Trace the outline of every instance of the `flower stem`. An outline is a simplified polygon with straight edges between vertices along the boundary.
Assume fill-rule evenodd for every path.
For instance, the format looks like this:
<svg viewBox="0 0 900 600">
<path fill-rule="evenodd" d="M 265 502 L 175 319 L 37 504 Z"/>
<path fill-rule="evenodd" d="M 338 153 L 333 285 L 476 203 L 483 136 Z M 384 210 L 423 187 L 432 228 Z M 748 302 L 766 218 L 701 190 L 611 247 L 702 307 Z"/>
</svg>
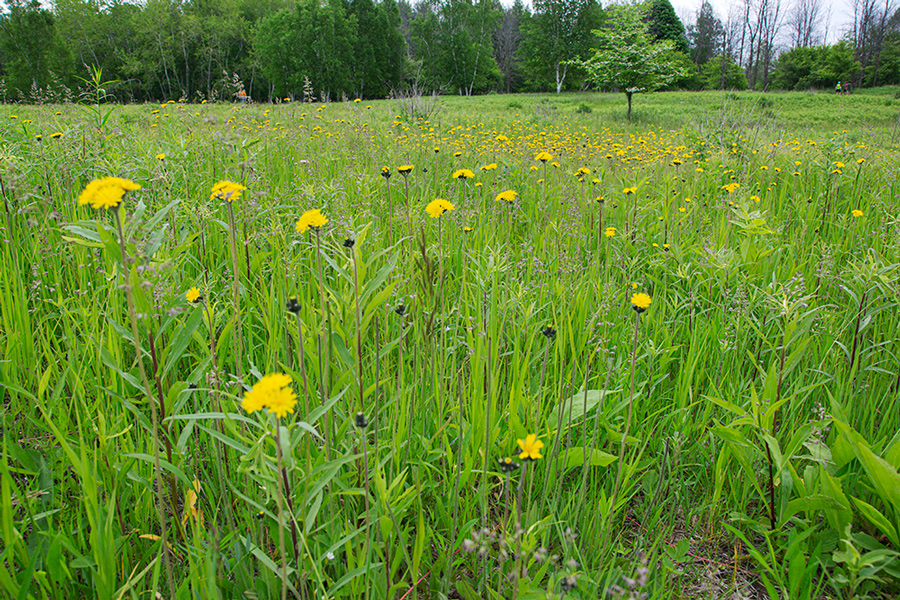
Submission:
<svg viewBox="0 0 900 600">
<path fill-rule="evenodd" d="M 232 289 L 232 298 L 235 320 L 234 353 L 235 351 L 235 372 L 238 380 L 242 380 L 243 376 L 242 369 L 242 337 L 240 303 L 239 284 L 240 273 L 236 242 L 236 229 L 232 202 L 226 202 L 228 210 L 230 233 L 229 237 L 232 260 L 232 272 L 233 276 Z"/>
<path fill-rule="evenodd" d="M 153 446 L 155 490 L 157 515 L 161 529 L 161 551 L 163 555 L 170 597 L 175 598 L 175 586 L 171 560 L 168 551 L 168 529 L 163 504 L 159 440 L 160 436 L 157 407 L 147 377 L 143 362 L 143 354 L 139 341 L 136 312 L 130 282 L 127 254 L 121 217 L 120 208 L 113 208 L 118 234 L 122 265 L 122 273 L 126 298 L 137 362 L 145 394 L 151 407 L 151 419 L 153 431 Z"/>
</svg>

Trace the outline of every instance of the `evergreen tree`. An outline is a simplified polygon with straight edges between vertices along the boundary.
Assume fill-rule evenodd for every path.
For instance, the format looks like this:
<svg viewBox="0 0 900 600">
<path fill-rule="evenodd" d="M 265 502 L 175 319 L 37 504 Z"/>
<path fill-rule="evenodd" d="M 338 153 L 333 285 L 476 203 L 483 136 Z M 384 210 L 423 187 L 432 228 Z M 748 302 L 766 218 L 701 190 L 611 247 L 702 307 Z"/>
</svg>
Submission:
<svg viewBox="0 0 900 600">
<path fill-rule="evenodd" d="M 698 13 L 696 23 L 687 30 L 690 43 L 690 56 L 697 65 L 705 65 L 710 59 L 716 55 L 724 35 L 724 28 L 720 20 L 716 17 L 712 7 L 708 0 L 704 0 Z"/>
<path fill-rule="evenodd" d="M 648 25 L 648 31 L 654 41 L 668 40 L 673 42 L 675 49 L 681 52 L 688 53 L 689 49 L 684 26 L 676 14 L 670 0 L 648 0 L 648 9 L 644 20 Z"/>
<path fill-rule="evenodd" d="M 507 94 L 514 90 L 518 90 L 522 77 L 521 62 L 519 56 L 519 51 L 523 37 L 522 32 L 522 23 L 529 15 L 520 0 L 516 0 L 510 9 L 503 11 L 503 17 L 493 36 L 494 58 L 503 77 L 503 87 Z"/>
</svg>

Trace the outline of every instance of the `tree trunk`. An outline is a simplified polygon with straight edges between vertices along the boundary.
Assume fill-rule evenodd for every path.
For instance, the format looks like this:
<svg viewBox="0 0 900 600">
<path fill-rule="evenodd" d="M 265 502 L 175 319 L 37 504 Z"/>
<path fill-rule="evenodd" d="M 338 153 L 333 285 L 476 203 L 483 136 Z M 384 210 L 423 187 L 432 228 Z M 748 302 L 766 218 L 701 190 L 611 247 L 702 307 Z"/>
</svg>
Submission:
<svg viewBox="0 0 900 600">
<path fill-rule="evenodd" d="M 627 91 L 626 90 L 627 104 L 627 120 L 631 121 L 632 103 L 632 98 L 633 92 Z"/>
</svg>

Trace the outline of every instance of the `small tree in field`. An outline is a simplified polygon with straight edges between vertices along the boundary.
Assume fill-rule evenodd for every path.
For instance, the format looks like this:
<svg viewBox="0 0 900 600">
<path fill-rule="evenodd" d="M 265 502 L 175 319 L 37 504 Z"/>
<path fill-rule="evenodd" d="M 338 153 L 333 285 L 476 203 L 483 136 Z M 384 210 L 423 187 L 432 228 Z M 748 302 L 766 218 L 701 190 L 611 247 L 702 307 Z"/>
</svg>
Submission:
<svg viewBox="0 0 900 600">
<path fill-rule="evenodd" d="M 645 5 L 636 4 L 616 7 L 610 11 L 605 28 L 593 31 L 598 38 L 598 48 L 593 57 L 579 63 L 588 73 L 588 79 L 602 87 L 615 88 L 625 92 L 628 104 L 627 119 L 631 118 L 632 97 L 634 93 L 652 91 L 667 85 L 683 73 L 673 58 L 674 45 L 672 41 L 666 40 L 655 42 L 650 34 L 644 20 L 646 9 Z"/>
</svg>

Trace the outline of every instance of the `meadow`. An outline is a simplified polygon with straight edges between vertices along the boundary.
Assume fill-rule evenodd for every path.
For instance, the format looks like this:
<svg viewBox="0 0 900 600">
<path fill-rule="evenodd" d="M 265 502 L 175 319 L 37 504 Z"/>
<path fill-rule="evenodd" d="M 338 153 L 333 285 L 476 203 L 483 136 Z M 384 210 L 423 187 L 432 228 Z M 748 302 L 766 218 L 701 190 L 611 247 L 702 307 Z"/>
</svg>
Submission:
<svg viewBox="0 0 900 600">
<path fill-rule="evenodd" d="M 888 88 L 853 94 L 664 93 L 635 96 L 635 119 L 624 121 L 624 94 L 600 94 L 259 104 L 50 105 L 0 107 L 0 189 L 4 206 L 0 282 L 0 417 L 0 596 L 19 599 L 258 598 L 474 599 L 608 598 L 891 598 L 900 593 L 900 213 L 900 91 Z"/>
</svg>

